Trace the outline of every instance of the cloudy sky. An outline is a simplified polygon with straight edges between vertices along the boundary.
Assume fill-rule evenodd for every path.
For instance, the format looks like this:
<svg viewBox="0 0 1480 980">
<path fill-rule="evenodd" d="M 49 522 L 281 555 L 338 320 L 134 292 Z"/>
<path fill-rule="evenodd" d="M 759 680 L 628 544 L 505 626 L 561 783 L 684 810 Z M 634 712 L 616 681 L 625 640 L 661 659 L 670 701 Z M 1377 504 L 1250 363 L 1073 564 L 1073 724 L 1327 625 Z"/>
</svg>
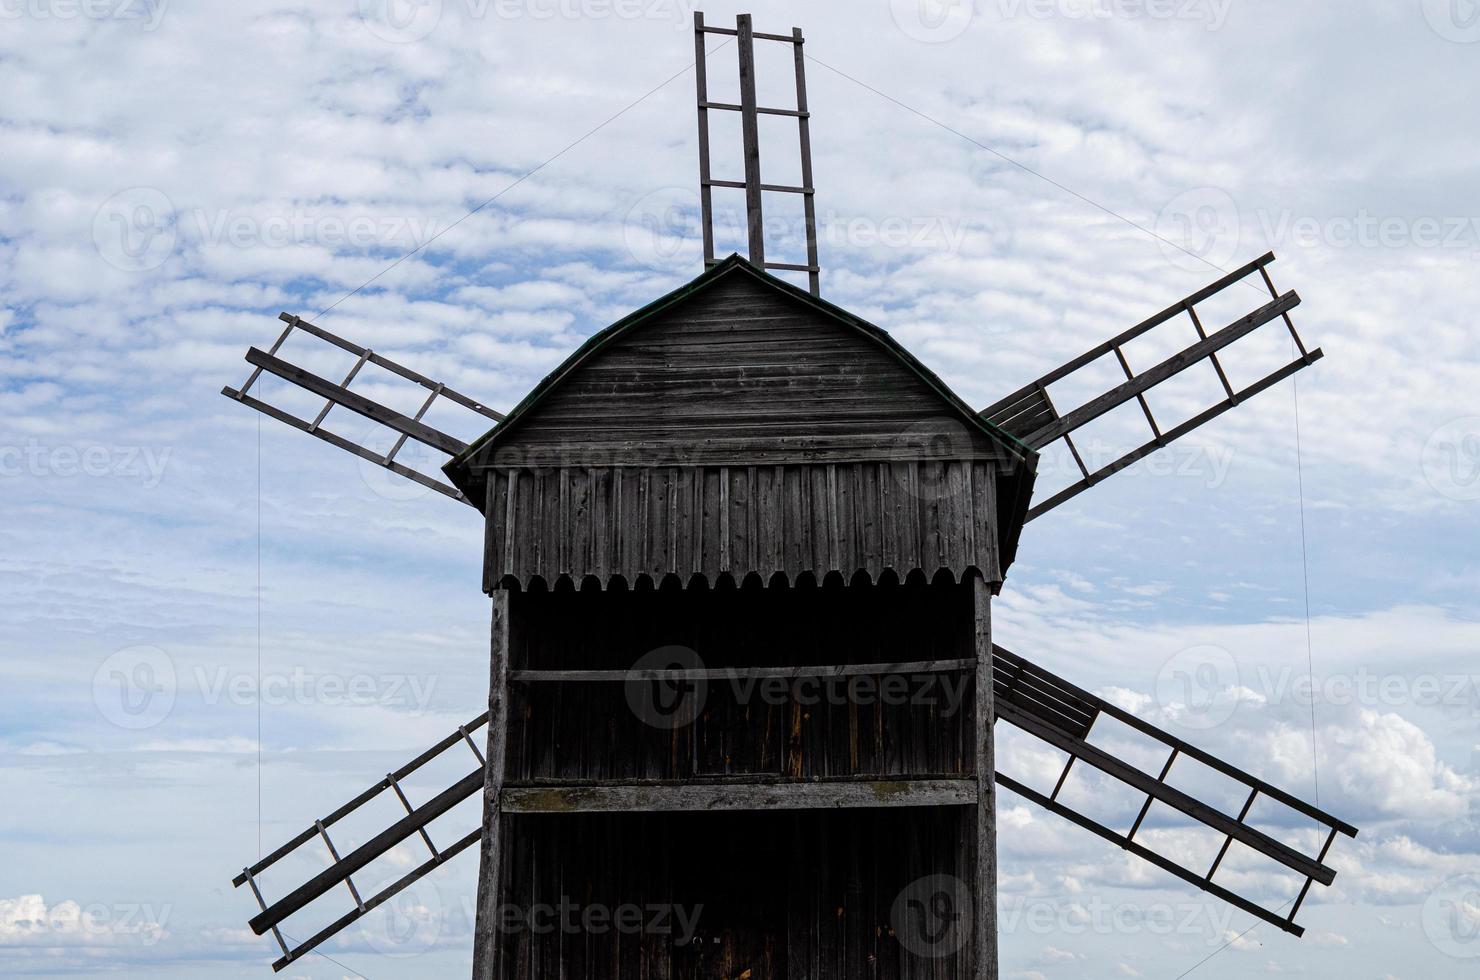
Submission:
<svg viewBox="0 0 1480 980">
<path fill-rule="evenodd" d="M 245 379 L 244 348 L 270 345 L 286 309 L 505 409 L 592 332 L 699 272 L 690 0 L 243 0 L 0 0 L 0 641 L 6 682 L 0 689 L 0 972 L 8 976 L 267 977 L 272 945 L 244 928 L 255 905 L 229 879 L 243 866 L 481 710 L 488 669 L 477 516 L 219 396 Z M 1001 800 L 1002 975 L 1020 980 L 1229 978 L 1268 974 L 1405 980 L 1462 975 L 1480 963 L 1480 551 L 1480 351 L 1470 325 L 1480 301 L 1480 182 L 1471 123 L 1480 68 L 1480 7 L 1471 0 L 954 0 L 709 4 L 716 24 L 750 9 L 760 30 L 806 29 L 825 296 L 882 325 L 974 405 L 991 401 L 1244 261 L 1275 250 L 1274 281 L 1301 294 L 1296 323 L 1328 355 L 1316 366 L 1030 526 L 994 617 L 1001 642 L 1360 825 L 1362 836 L 1334 847 L 1335 887 L 1311 895 L 1299 941 L 1209 899 L 1007 794 Z M 379 980 L 463 974 L 469 961 L 474 858 L 466 856 L 285 975 Z M 1290 358 L 1288 339 L 1267 330 L 1225 360 L 1246 381 Z M 1201 374 L 1151 402 L 1170 421 L 1212 402 L 1217 379 Z M 794 181 L 793 131 L 766 120 L 766 179 Z M 1084 442 L 1104 458 L 1142 438 L 1136 415 L 1108 419 Z M 1273 877 L 1233 866 L 1234 881 L 1272 908 L 1289 897 Z M 1146 365 L 1191 334 L 1181 321 L 1127 354 Z M 714 38 L 713 96 L 733 94 L 734 48 Z M 736 176 L 738 130 L 716 126 L 716 173 Z M 772 256 L 796 255 L 797 223 L 777 203 Z M 786 64 L 762 58 L 762 101 L 787 99 Z M 1169 822 L 1153 831 L 1171 852 L 1199 854 L 1192 832 Z M 1003 761 L 1036 772 L 1052 762 L 1003 738 Z M 417 394 L 367 374 L 369 391 L 414 407 Z M 286 351 L 309 365 L 348 366 L 295 339 Z M 480 427 L 455 413 L 433 421 L 466 438 Z M 382 445 L 383 435 L 349 420 L 343 434 Z M 312 413 L 279 382 L 264 397 Z"/>
</svg>

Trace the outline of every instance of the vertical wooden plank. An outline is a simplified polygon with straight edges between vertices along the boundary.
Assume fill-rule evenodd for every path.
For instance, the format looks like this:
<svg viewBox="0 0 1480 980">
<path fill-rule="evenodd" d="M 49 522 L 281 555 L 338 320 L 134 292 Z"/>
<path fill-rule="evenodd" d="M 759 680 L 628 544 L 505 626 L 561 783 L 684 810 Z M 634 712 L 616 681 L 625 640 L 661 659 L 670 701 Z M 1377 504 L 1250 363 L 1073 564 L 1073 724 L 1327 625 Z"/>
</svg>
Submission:
<svg viewBox="0 0 1480 980">
<path fill-rule="evenodd" d="M 698 110 L 698 134 L 700 181 L 701 218 L 705 268 L 715 261 L 712 213 L 712 199 L 710 159 L 707 83 L 707 56 L 705 43 L 704 16 L 701 11 L 694 11 L 696 57 L 695 67 Z"/>
<path fill-rule="evenodd" d="M 819 265 L 810 135 L 810 119 L 806 88 L 805 73 L 804 38 L 800 28 L 793 28 L 793 44 L 795 73 L 802 186 L 807 189 L 804 193 L 804 219 L 806 228 L 807 262 L 809 266 L 809 287 L 813 295 L 820 295 Z"/>
<path fill-rule="evenodd" d="M 976 807 L 976 862 L 973 894 L 975 966 L 972 975 L 976 980 L 998 980 L 997 943 L 995 801 L 995 764 L 992 722 L 994 718 L 990 616 L 990 590 L 983 577 L 972 578 L 973 635 L 976 657 L 975 709 L 976 745 L 975 761 L 978 796 Z"/>
<path fill-rule="evenodd" d="M 492 980 L 496 977 L 499 952 L 498 910 L 502 880 L 500 876 L 503 839 L 502 829 L 501 796 L 505 776 L 508 723 L 507 680 L 511 632 L 511 593 L 499 588 L 492 595 L 491 658 L 488 736 L 486 757 L 482 840 L 475 929 L 473 980 Z"/>
<path fill-rule="evenodd" d="M 759 266 L 765 262 L 765 251 L 759 154 L 759 146 L 752 20 L 749 14 L 737 16 L 737 37 L 739 64 L 743 147 L 746 193 L 749 258 L 751 262 Z"/>
</svg>

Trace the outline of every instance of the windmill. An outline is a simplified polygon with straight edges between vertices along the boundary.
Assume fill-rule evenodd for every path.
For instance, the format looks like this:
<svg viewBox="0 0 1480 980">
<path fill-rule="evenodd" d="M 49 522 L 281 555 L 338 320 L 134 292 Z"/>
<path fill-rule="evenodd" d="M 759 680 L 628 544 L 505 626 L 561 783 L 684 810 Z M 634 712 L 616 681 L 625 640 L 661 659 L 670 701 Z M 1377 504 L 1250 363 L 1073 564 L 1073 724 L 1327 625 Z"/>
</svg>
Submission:
<svg viewBox="0 0 1480 980">
<path fill-rule="evenodd" d="M 1260 920 L 1299 937 L 1298 912 L 1314 884 L 1331 885 L 1330 847 L 1354 827 L 992 642 L 990 613 L 1027 523 L 1316 361 L 1289 317 L 1300 297 L 1274 288 L 1267 253 L 985 408 L 971 408 L 883 330 L 820 297 L 802 34 L 762 34 L 742 15 L 733 29 L 695 19 L 705 269 L 697 278 L 594 335 L 507 414 L 292 314 L 269 350 L 248 350 L 249 379 L 224 395 L 481 512 L 485 525 L 484 589 L 492 599 L 489 709 L 237 874 L 259 905 L 249 927 L 277 939 L 279 971 L 473 845 L 481 851 L 473 977 L 996 977 L 996 786 L 1001 786 Z M 607 908 L 687 903 L 707 910 L 695 932 L 508 929 L 503 911 L 570 899 Z M 1219 356 L 1238 341 L 1280 322 L 1299 354 L 1255 383 L 1235 389 Z M 1197 365 L 1212 366 L 1225 397 L 1186 421 L 1163 428 L 1145 395 Z M 1137 449 L 1092 469 L 1074 439 L 1090 423 L 1135 401 L 1152 436 Z M 804 180 L 797 186 L 761 182 L 757 116 L 791 116 L 798 123 Z M 997 723 L 1004 723 L 1066 760 L 1050 788 L 996 771 Z M 767 261 L 763 203 L 776 193 L 801 195 L 806 217 L 807 262 Z M 1218 877 L 1235 848 L 1299 882 L 1286 904 L 1273 911 Z M 792 44 L 798 89 L 795 108 L 756 104 L 755 43 Z M 1075 771 L 1091 771 L 1141 800 L 1127 827 L 1077 808 L 1065 788 Z M 1157 847 L 1146 832 L 1154 808 L 1222 840 L 1209 866 Z M 745 191 L 749 255 L 715 256 L 712 189 Z M 735 111 L 742 119 L 744 180 L 711 177 L 708 114 Z M 705 37 L 717 33 L 737 42 L 741 102 L 715 103 L 707 94 Z M 1198 339 L 1153 366 L 1134 371 L 1125 350 L 1132 340 L 1184 316 Z M 351 367 L 335 382 L 279 356 L 298 335 L 342 351 Z M 423 393 L 409 415 L 350 388 L 368 364 Z M 264 371 L 325 401 L 311 421 L 259 399 L 251 391 Z M 950 910 L 951 941 L 922 950 L 900 923 L 899 906 Z M 1058 443 L 1077 464 L 1077 477 L 1043 501 L 1032 497 L 1040 452 Z M 355 877 L 402 845 L 426 850 L 421 862 L 368 895 Z M 1061 410 L 1050 389 L 1108 362 L 1125 378 Z M 440 399 L 495 424 L 468 444 L 426 421 Z M 1268 301 L 1212 330 L 1198 308 L 1253 283 Z M 388 800 L 397 812 L 380 830 L 341 849 L 332 834 L 343 820 Z M 460 803 L 482 797 L 482 826 L 440 845 L 427 829 Z M 1177 772 L 1190 765 L 1212 771 L 1238 790 L 1232 807 L 1178 787 Z M 1297 846 L 1267 830 L 1256 816 L 1273 808 L 1319 827 L 1319 846 Z M 467 774 L 415 802 L 402 785 L 420 769 L 452 758 Z M 1112 724 L 1136 733 L 1162 753 L 1151 766 L 1106 748 L 1097 733 Z M 374 450 L 329 429 L 347 411 L 391 432 L 389 451 Z M 308 850 L 328 862 L 289 889 L 265 888 L 272 867 Z M 330 903 L 345 911 L 299 942 L 284 935 L 288 917 Z M 408 441 L 449 459 L 438 473 L 404 463 Z M 882 692 L 955 689 L 954 703 Z M 806 290 L 771 274 L 805 273 Z M 842 699 L 800 695 L 842 689 Z"/>
</svg>

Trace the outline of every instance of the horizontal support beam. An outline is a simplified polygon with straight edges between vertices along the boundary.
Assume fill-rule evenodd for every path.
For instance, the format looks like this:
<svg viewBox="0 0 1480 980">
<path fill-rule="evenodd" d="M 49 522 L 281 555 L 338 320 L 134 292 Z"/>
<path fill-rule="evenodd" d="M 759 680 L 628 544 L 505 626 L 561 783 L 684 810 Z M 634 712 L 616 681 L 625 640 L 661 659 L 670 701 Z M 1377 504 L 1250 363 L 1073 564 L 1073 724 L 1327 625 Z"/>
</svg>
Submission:
<svg viewBox="0 0 1480 980">
<path fill-rule="evenodd" d="M 1058 492 L 1042 503 L 1031 507 L 1025 519 L 1026 523 L 1092 487 L 1143 458 L 1175 441 L 1252 397 L 1259 394 L 1324 357 L 1322 348 L 1317 348 L 1258 382 L 1246 387 L 1194 417 L 1164 432 L 1160 435 Z"/>
<path fill-rule="evenodd" d="M 995 775 L 997 783 L 1054 813 L 1101 837 L 1206 892 L 1286 932 L 1299 937 L 1304 933 L 1303 928 L 1284 918 L 1176 863 L 1156 852 L 1067 807 L 1055 800 L 999 772 Z"/>
<path fill-rule="evenodd" d="M 437 450 L 455 457 L 468 448 L 466 443 L 379 403 L 374 402 L 346 388 L 252 346 L 247 352 L 246 359 L 251 364 L 387 427 L 407 435 Z"/>
<path fill-rule="evenodd" d="M 279 314 L 279 319 L 291 325 L 331 344 L 430 390 L 438 391 L 441 396 L 497 422 L 503 420 L 504 415 L 468 397 L 417 372 L 353 342 L 338 336 L 297 316 L 285 312 Z"/>
<path fill-rule="evenodd" d="M 1096 747 L 1059 731 L 1011 704 L 998 704 L 997 716 L 1127 785 L 1238 841 L 1306 877 L 1310 877 L 1324 885 L 1330 885 L 1335 876 L 1335 871 L 1310 857 L 1167 784 Z"/>
<path fill-rule="evenodd" d="M 799 44 L 805 43 L 802 38 L 795 36 L 756 32 L 751 33 L 752 38 Z M 731 28 L 724 28 L 705 25 L 696 29 L 703 33 L 731 36 L 737 36 L 738 30 Z"/>
<path fill-rule="evenodd" d="M 383 454 L 372 451 L 321 427 L 317 427 L 267 403 L 229 387 L 224 387 L 221 394 L 247 405 L 268 416 L 322 440 L 336 447 L 458 501 L 473 505 L 462 492 L 451 486 L 394 461 L 387 463 Z"/>
<path fill-rule="evenodd" d="M 815 188 L 807 186 L 775 184 L 763 184 L 759 185 L 761 190 L 766 192 L 789 193 L 807 195 L 815 195 Z M 741 181 L 718 179 L 701 180 L 701 186 L 740 189 L 744 189 L 747 185 Z M 809 266 L 800 266 L 799 268 L 805 269 Z M 775 267 L 768 263 L 766 267 Z"/>
<path fill-rule="evenodd" d="M 1047 425 L 1023 437 L 1022 441 L 1036 449 L 1079 428 L 1190 367 L 1299 305 L 1301 299 L 1293 290 L 1202 340 Z"/>
<path fill-rule="evenodd" d="M 870 663 L 838 665 L 774 667 L 613 670 L 512 670 L 509 675 L 510 682 L 625 682 L 649 680 L 699 681 L 718 681 L 781 678 L 866 676 L 935 673 L 975 669 L 975 661 L 965 659 L 895 663 Z"/>
<path fill-rule="evenodd" d="M 501 798 L 504 813 L 629 812 L 633 811 L 660 812 L 970 805 L 978 800 L 975 778 L 922 780 L 841 780 L 794 782 L 697 784 L 637 784 L 596 786 L 504 787 Z"/>
<path fill-rule="evenodd" d="M 755 110 L 758 114 L 762 114 L 803 118 L 810 118 L 810 113 L 802 110 L 765 107 L 757 106 Z M 731 111 L 743 111 L 743 107 L 738 104 L 706 101 L 698 104 L 701 109 L 713 109 Z"/>
</svg>

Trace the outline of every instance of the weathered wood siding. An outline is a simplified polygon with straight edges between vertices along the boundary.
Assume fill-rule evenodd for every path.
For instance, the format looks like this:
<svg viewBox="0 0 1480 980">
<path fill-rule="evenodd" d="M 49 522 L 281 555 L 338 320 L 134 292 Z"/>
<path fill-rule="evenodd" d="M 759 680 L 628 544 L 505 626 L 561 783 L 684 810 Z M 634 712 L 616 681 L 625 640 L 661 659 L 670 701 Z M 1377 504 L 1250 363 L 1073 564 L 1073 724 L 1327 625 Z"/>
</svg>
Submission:
<svg viewBox="0 0 1480 980">
<path fill-rule="evenodd" d="M 943 911 L 902 906 L 930 875 L 970 881 L 975 850 L 971 807 L 938 808 L 720 814 L 568 815 L 549 817 L 510 817 L 501 893 L 514 925 L 499 942 L 499 980 L 612 980 L 617 977 L 656 980 L 952 980 L 973 977 L 971 944 L 957 951 L 945 944 L 922 955 L 900 941 L 901 928 L 940 928 L 936 922 L 913 923 L 905 917 Z M 697 909 L 697 928 L 689 943 L 659 930 L 618 931 L 614 928 L 536 931 L 519 925 L 523 910 L 560 907 L 563 901 L 577 919 L 587 907 L 681 905 L 690 916 Z"/>
<path fill-rule="evenodd" d="M 494 469 L 488 476 L 486 510 L 486 590 L 514 581 L 525 585 L 537 577 L 552 585 L 564 575 L 578 582 L 591 575 L 604 583 L 617 574 L 631 581 L 640 576 L 733 576 L 813 573 L 818 579 L 835 570 L 848 579 L 861 570 L 875 579 L 889 568 L 902 577 L 917 568 L 929 575 L 946 568 L 959 577 L 972 568 L 993 584 L 1002 581 L 1002 563 L 996 530 L 998 463 L 989 460 L 831 463 L 801 465 L 520 469 Z"/>
<path fill-rule="evenodd" d="M 631 707 L 634 682 L 527 683 L 515 685 L 507 764 L 509 785 L 768 777 L 779 779 L 968 777 L 975 772 L 975 676 L 968 670 L 939 673 L 904 671 L 867 678 L 865 687 L 847 688 L 848 678 L 777 683 L 769 689 L 740 678 L 708 681 L 698 693 L 693 722 L 674 728 L 656 727 Z M 689 666 L 721 669 L 784 665 L 891 664 L 976 658 L 970 633 L 972 583 L 961 584 L 614 592 L 522 593 L 512 598 L 542 629 L 521 634 L 513 652 L 515 665 L 542 670 L 628 669 L 643 661 L 649 652 L 680 647 L 694 654 Z M 888 677 L 888 696 L 877 686 Z"/>
<path fill-rule="evenodd" d="M 882 342 L 738 272 L 614 339 L 577 366 L 499 437 L 491 459 L 478 459 L 474 465 L 567 466 L 664 465 L 679 463 L 763 464 L 782 462 L 874 460 L 908 458 L 1004 458 L 1004 449 L 983 431 L 965 424 L 942 394 Z"/>
</svg>

